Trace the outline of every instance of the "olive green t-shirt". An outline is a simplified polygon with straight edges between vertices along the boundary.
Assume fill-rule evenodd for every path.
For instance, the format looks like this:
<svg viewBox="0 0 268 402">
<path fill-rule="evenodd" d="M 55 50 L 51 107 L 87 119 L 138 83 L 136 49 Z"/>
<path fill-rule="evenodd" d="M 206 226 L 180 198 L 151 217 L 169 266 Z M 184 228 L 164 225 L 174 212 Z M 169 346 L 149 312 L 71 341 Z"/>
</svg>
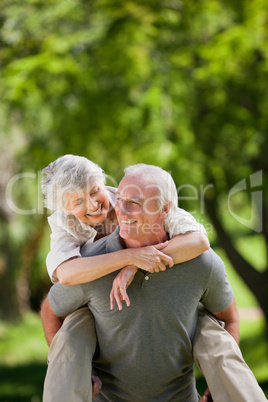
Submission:
<svg viewBox="0 0 268 402">
<path fill-rule="evenodd" d="M 225 310 L 231 303 L 233 299 L 232 289 L 228 281 L 222 260 L 210 249 L 195 259 L 176 265 L 161 272 L 152 274 L 139 269 L 128 289 L 128 293 L 131 303 L 130 307 L 124 307 L 122 311 L 110 309 L 109 296 L 113 281 L 118 271 L 87 284 L 68 286 L 57 284 L 52 287 L 49 293 L 49 301 L 54 312 L 60 316 L 68 314 L 87 303 L 94 316 L 99 347 L 93 363 L 103 384 L 101 392 L 94 400 L 98 402 L 103 401 L 127 402 L 170 401 L 197 402 L 198 398 L 193 370 L 192 341 L 196 326 L 198 302 L 201 301 L 210 312 L 219 312 Z M 118 228 L 113 234 L 83 248 L 82 256 L 98 255 L 121 250 Z"/>
</svg>

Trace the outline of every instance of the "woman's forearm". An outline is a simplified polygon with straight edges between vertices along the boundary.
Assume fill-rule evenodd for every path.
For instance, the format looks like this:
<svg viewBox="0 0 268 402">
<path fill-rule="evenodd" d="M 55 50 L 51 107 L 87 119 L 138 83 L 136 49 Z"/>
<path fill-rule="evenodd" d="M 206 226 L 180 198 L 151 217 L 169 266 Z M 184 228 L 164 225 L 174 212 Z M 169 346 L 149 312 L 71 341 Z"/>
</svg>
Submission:
<svg viewBox="0 0 268 402">
<path fill-rule="evenodd" d="M 182 235 L 178 235 L 169 241 L 166 247 L 159 250 L 152 246 L 122 250 L 107 254 L 89 257 L 76 258 L 66 261 L 57 267 L 56 274 L 60 283 L 64 285 L 75 285 L 93 281 L 122 268 L 128 265 L 133 265 L 139 268 L 149 271 L 154 269 L 159 263 L 159 258 L 166 265 L 173 265 L 171 258 L 175 264 L 195 258 L 209 248 L 209 242 L 206 235 L 200 232 L 189 232 Z"/>
<path fill-rule="evenodd" d="M 111 253 L 95 256 L 89 257 L 75 258 L 64 262 L 56 268 L 56 274 L 60 283 L 64 285 L 73 285 L 80 284 L 93 281 L 99 278 L 115 271 L 126 266 L 131 264 L 131 253 L 127 249 Z"/>
<path fill-rule="evenodd" d="M 124 267 L 129 265 L 133 265 L 144 270 L 152 272 L 158 269 L 159 264 L 172 266 L 173 264 L 172 258 L 165 253 L 153 246 L 144 247 L 120 250 L 112 253 L 89 257 L 76 258 L 65 262 L 56 268 L 56 274 L 60 283 L 64 285 L 71 285 L 80 284 L 93 281 Z"/>
<path fill-rule="evenodd" d="M 160 251 L 170 256 L 173 260 L 175 264 L 181 263 L 192 259 L 200 255 L 205 251 L 209 249 L 210 245 L 208 238 L 204 233 L 195 231 L 196 232 L 186 232 L 188 233 L 178 235 L 174 237 L 169 241 L 167 246 Z"/>
</svg>

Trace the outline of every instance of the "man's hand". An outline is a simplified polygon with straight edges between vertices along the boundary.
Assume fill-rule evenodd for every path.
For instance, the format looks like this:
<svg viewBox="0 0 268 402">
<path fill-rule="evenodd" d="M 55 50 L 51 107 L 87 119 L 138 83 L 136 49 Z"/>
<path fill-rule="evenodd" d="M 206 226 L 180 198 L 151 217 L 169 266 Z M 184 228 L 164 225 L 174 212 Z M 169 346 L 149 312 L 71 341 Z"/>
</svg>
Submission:
<svg viewBox="0 0 268 402">
<path fill-rule="evenodd" d="M 138 269 L 134 266 L 129 266 L 124 268 L 118 273 L 118 274 L 114 280 L 112 289 L 110 293 L 110 306 L 111 310 L 113 310 L 115 306 L 115 300 L 117 304 L 120 311 L 121 309 L 122 311 L 122 301 L 125 300 L 127 306 L 131 305 L 130 304 L 130 301 L 126 291 L 127 287 L 129 286 L 133 279 Z"/>
<path fill-rule="evenodd" d="M 213 401 L 209 388 L 207 388 L 204 393 L 199 402 L 213 402 Z"/>
<path fill-rule="evenodd" d="M 92 375 L 92 400 L 94 400 L 94 399 L 99 393 L 102 387 L 102 383 L 99 377 L 95 375 Z"/>
</svg>

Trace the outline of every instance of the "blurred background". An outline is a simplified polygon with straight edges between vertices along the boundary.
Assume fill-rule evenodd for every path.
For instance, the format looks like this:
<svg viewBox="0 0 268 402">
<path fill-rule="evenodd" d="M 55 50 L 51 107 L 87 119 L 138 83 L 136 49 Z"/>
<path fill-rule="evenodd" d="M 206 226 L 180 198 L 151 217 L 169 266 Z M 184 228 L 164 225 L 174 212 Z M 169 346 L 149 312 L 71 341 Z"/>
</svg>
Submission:
<svg viewBox="0 0 268 402">
<path fill-rule="evenodd" d="M 38 313 L 42 299 L 50 287 L 45 261 L 49 246 L 48 212 L 43 208 L 40 181 L 43 168 L 60 156 L 69 153 L 84 156 L 99 164 L 108 173 L 108 184 L 116 187 L 127 165 L 140 162 L 159 165 L 171 173 L 177 185 L 180 207 L 189 210 L 206 229 L 212 246 L 225 262 L 229 279 L 234 289 L 241 321 L 241 349 L 246 361 L 256 376 L 260 385 L 268 397 L 268 360 L 267 337 L 268 310 L 267 227 L 268 199 L 268 135 L 268 5 L 266 0 L 223 0 L 144 0 L 140 1 L 116 0 L 2 0 L 0 12 L 0 234 L 0 401 L 41 401 L 43 382 L 46 370 L 47 347 Z M 200 391 L 206 387 L 202 376 L 197 371 L 197 383 Z"/>
</svg>

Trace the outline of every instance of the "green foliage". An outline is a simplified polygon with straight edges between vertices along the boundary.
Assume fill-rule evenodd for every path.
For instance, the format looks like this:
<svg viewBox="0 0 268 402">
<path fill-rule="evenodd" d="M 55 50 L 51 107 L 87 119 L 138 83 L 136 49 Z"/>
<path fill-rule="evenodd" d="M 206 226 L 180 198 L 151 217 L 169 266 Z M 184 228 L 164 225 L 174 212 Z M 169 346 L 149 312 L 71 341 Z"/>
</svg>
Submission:
<svg viewBox="0 0 268 402">
<path fill-rule="evenodd" d="M 174 167 L 178 179 L 189 179 L 188 171 L 192 168 L 191 180 L 205 180 L 209 170 L 220 183 L 230 176 L 224 169 L 227 163 L 242 175 L 248 172 L 244 167 L 261 152 L 265 143 L 264 131 L 267 125 L 267 95 L 264 83 L 267 77 L 266 49 L 267 5 L 260 1 L 245 1 L 239 10 L 231 4 L 221 1 L 174 3 L 167 1 L 161 3 L 121 1 L 88 3 L 83 1 L 28 1 L 26 6 L 19 1 L 4 2 L 2 36 L 3 51 L 2 74 L 3 102 L 9 102 L 18 113 L 20 123 L 28 134 L 30 151 L 22 160 L 26 165 L 39 169 L 60 154 L 70 152 L 86 155 L 100 163 L 113 175 L 123 165 L 139 159 L 170 167 L 183 163 L 182 174 Z M 118 146 L 122 149 L 118 158 Z M 243 147 L 243 155 L 239 152 Z"/>
<path fill-rule="evenodd" d="M 3 200 L 0 205 L 0 212 L 6 224 L 0 235 L 0 253 L 4 274 L 17 279 L 21 269 L 23 278 L 31 284 L 31 292 L 36 295 L 37 278 L 43 282 L 45 268 L 44 257 L 47 243 L 36 235 L 37 231 L 44 232 L 39 186 L 40 172 L 49 162 L 66 153 L 83 155 L 100 164 L 111 177 L 109 184 L 116 185 L 120 179 L 124 166 L 141 161 L 159 165 L 171 172 L 181 192 L 181 206 L 194 211 L 197 216 L 206 221 L 201 190 L 211 185 L 206 194 L 218 210 L 222 226 L 227 228 L 239 250 L 255 266 L 253 254 L 244 253 L 235 238 L 254 233 L 240 224 L 226 212 L 228 191 L 238 182 L 260 169 L 263 173 L 263 202 L 267 204 L 268 98 L 266 86 L 268 72 L 267 53 L 267 34 L 268 6 L 265 0 L 222 1 L 136 1 L 104 0 L 93 2 L 75 0 L 2 0 L 0 14 L 0 137 L 4 146 L 1 154 L 4 174 L 0 194 L 5 194 L 6 186 L 12 176 L 29 172 L 36 174 L 35 179 L 17 181 L 12 194 L 16 204 L 22 209 L 36 209 L 36 214 L 27 216 L 10 210 Z M 250 213 L 250 192 L 245 191 L 234 206 L 236 212 Z M 194 190 L 197 195 L 194 201 L 185 197 L 193 195 Z M 265 257 L 267 242 L 261 251 Z M 29 238 L 33 242 L 29 254 Z M 216 238 L 214 229 L 210 239 Z M 267 269 L 265 261 L 261 272 Z"/>
</svg>

